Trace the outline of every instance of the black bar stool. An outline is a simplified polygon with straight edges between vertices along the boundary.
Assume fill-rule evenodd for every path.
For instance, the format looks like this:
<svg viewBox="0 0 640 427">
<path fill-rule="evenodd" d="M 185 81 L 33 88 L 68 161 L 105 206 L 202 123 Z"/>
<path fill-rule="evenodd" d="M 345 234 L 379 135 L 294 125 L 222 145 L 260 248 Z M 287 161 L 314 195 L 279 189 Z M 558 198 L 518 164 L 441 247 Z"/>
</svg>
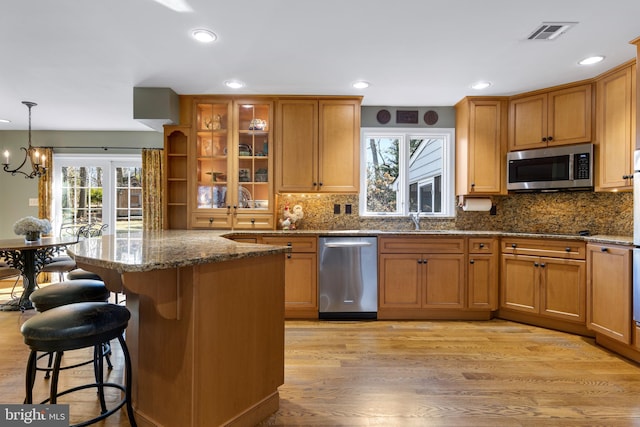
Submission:
<svg viewBox="0 0 640 427">
<path fill-rule="evenodd" d="M 30 295 L 30 299 L 37 311 L 44 312 L 53 308 L 73 303 L 86 302 L 107 302 L 111 294 L 102 281 L 96 280 L 75 280 L 73 281 L 65 281 L 47 286 L 36 290 Z M 49 378 L 52 369 L 53 357 L 53 353 L 49 352 L 38 356 L 38 359 L 48 356 L 47 368 L 39 367 L 35 369 L 45 371 L 45 378 Z M 106 358 L 109 370 L 113 368 L 109 357 L 110 353 L 110 345 L 105 343 L 102 350 L 103 356 Z M 89 363 L 93 363 L 93 359 L 73 365 L 61 367 L 60 369 L 69 369 L 84 365 Z"/>
<path fill-rule="evenodd" d="M 137 426 L 134 416 L 131 399 L 131 386 L 132 370 L 130 356 L 123 335 L 130 318 L 130 312 L 121 305 L 99 302 L 84 302 L 59 306 L 37 314 L 23 323 L 21 330 L 25 342 L 31 349 L 26 371 L 26 394 L 25 403 L 33 404 L 33 388 L 35 381 L 37 352 L 51 352 L 56 354 L 53 367 L 49 398 L 40 403 L 56 404 L 58 397 L 77 391 L 89 388 L 97 388 L 101 407 L 100 415 L 73 426 L 76 427 L 89 425 L 106 418 L 126 405 L 127 413 L 131 427 Z M 57 391 L 61 357 L 63 352 L 87 347 L 94 347 L 95 382 L 74 387 L 61 391 Z M 102 344 L 116 338 L 118 339 L 123 352 L 125 364 L 125 379 L 123 384 L 104 382 L 103 369 Z M 103 390 L 107 388 L 116 388 L 124 392 L 124 397 L 114 408 L 108 409 Z"/>
</svg>

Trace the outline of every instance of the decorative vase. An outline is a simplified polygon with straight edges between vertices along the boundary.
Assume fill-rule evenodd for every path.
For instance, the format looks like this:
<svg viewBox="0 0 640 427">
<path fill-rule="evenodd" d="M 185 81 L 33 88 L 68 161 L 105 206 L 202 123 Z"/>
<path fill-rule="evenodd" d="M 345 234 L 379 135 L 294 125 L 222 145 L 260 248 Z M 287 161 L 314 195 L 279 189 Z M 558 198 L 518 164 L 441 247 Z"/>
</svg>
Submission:
<svg viewBox="0 0 640 427">
<path fill-rule="evenodd" d="M 40 232 L 38 231 L 30 231 L 25 234 L 25 242 L 29 243 L 30 242 L 36 242 L 40 240 L 41 236 Z"/>
</svg>

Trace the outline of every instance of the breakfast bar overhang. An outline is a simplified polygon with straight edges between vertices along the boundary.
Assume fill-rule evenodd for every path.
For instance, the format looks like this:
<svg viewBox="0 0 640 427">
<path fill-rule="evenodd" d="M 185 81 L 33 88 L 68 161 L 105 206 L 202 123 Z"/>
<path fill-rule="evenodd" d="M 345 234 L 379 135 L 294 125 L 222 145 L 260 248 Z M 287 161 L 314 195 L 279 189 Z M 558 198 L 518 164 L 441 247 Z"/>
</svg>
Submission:
<svg viewBox="0 0 640 427">
<path fill-rule="evenodd" d="M 279 409 L 278 387 L 284 383 L 284 252 L 289 250 L 283 247 L 233 242 L 210 231 L 177 231 L 165 230 L 109 235 L 82 241 L 69 249 L 79 267 L 95 272 L 101 276 L 110 290 L 126 293 L 126 305 L 133 315 L 125 334 L 133 364 L 133 401 L 138 425 L 173 427 L 215 425 L 253 426 Z"/>
</svg>

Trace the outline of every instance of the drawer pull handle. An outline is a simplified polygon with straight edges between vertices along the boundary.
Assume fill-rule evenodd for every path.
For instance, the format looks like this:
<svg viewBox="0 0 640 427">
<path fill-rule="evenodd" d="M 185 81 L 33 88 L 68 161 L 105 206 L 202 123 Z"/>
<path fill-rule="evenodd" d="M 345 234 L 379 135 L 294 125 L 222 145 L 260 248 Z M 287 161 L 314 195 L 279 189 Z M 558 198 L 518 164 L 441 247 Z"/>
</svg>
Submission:
<svg viewBox="0 0 640 427">
<path fill-rule="evenodd" d="M 479 246 L 479 248 L 484 248 L 485 244 L 484 246 L 484 243 L 480 243 Z"/>
<path fill-rule="evenodd" d="M 516 243 L 512 243 L 511 246 L 511 247 L 515 249 L 517 246 L 517 244 Z"/>
<path fill-rule="evenodd" d="M 292 242 L 287 242 L 287 246 L 291 247 L 292 246 Z"/>
<path fill-rule="evenodd" d="M 566 247 L 565 250 L 567 252 L 571 252 L 571 248 L 570 247 Z"/>
<path fill-rule="evenodd" d="M 473 260 L 474 259 L 470 260 L 470 264 L 474 264 L 476 262 Z"/>
<path fill-rule="evenodd" d="M 608 248 L 604 247 L 602 247 L 601 250 L 601 252 L 607 252 L 608 250 Z"/>
</svg>

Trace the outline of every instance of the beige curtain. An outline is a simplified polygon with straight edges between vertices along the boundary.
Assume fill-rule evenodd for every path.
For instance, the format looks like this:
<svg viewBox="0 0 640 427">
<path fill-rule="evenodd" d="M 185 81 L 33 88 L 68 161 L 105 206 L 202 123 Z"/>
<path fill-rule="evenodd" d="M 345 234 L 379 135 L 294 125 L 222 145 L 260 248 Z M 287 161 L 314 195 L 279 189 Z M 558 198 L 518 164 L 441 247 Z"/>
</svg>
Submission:
<svg viewBox="0 0 640 427">
<path fill-rule="evenodd" d="M 143 202 L 143 226 L 145 230 L 159 230 L 163 228 L 162 205 L 162 187 L 163 151 L 160 149 L 142 149 L 142 180 Z"/>
<path fill-rule="evenodd" d="M 45 165 L 47 169 L 46 173 L 38 179 L 38 217 L 52 220 L 51 209 L 52 200 L 53 162 L 53 148 L 38 148 L 39 152 L 45 156 Z"/>
</svg>

